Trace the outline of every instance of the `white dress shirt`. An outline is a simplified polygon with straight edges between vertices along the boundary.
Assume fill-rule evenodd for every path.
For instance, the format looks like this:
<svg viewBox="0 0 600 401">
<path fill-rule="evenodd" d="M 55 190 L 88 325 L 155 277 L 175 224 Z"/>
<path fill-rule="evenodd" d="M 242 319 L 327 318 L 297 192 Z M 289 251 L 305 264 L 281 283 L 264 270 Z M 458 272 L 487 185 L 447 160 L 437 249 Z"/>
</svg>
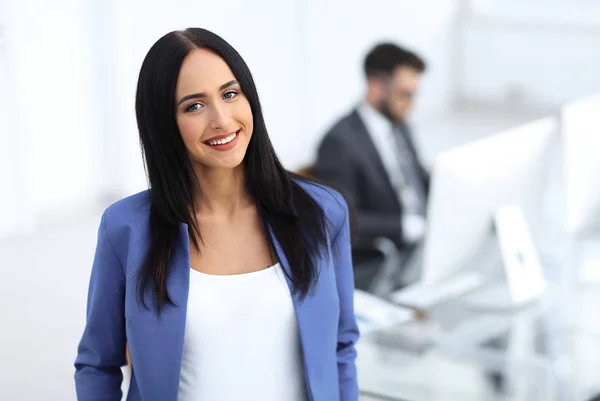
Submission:
<svg viewBox="0 0 600 401">
<path fill-rule="evenodd" d="M 402 174 L 402 169 L 398 157 L 398 150 L 394 136 L 394 132 L 395 128 L 391 121 L 384 116 L 365 101 L 358 106 L 358 114 L 364 123 L 378 153 L 390 180 L 395 190 L 399 201 L 403 207 L 404 213 L 402 217 L 402 228 L 404 240 L 410 243 L 416 242 L 422 238 L 425 232 L 426 223 L 424 218 L 418 211 L 418 198 L 414 189 L 406 185 L 406 182 Z"/>
<path fill-rule="evenodd" d="M 366 102 L 362 102 L 358 108 L 358 113 L 365 125 L 385 168 L 391 182 L 395 184 L 401 180 L 401 173 L 395 146 L 391 146 L 394 144 L 393 131 L 393 124 L 376 110 Z"/>
</svg>

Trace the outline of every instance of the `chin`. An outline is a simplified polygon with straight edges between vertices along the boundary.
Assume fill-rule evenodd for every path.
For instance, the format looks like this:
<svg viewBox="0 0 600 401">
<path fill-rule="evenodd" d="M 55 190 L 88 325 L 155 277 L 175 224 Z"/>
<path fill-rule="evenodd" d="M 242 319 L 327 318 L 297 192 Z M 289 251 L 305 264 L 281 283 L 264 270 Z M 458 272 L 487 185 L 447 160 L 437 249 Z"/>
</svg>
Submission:
<svg viewBox="0 0 600 401">
<path fill-rule="evenodd" d="M 207 167 L 211 168 L 230 169 L 234 169 L 240 167 L 243 163 L 244 159 L 244 155 L 242 155 L 238 157 L 232 157 L 222 160 L 208 164 Z"/>
<path fill-rule="evenodd" d="M 239 161 L 241 162 L 233 163 L 229 163 L 225 165 L 221 166 L 221 168 L 228 169 L 235 169 L 241 167 L 243 164 L 243 160 Z"/>
</svg>

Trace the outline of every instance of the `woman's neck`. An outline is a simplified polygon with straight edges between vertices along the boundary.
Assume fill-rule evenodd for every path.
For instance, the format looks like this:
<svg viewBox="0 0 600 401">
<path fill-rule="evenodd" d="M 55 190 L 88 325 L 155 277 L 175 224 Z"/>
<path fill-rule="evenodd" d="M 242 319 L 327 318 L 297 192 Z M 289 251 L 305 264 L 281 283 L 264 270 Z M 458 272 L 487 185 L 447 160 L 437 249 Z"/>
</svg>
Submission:
<svg viewBox="0 0 600 401">
<path fill-rule="evenodd" d="M 232 217 L 241 209 L 248 207 L 251 203 L 250 199 L 246 191 L 244 169 L 242 164 L 236 168 L 232 169 L 205 169 L 201 171 L 196 171 L 198 182 L 195 198 L 196 210 L 201 215 L 222 218 L 228 218 Z"/>
</svg>

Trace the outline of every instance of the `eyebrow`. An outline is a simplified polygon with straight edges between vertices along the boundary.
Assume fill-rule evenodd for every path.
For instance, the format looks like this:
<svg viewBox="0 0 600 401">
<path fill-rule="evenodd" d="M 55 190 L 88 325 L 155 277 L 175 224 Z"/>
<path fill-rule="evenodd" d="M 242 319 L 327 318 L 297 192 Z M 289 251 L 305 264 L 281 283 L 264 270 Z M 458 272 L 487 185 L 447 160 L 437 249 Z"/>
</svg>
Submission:
<svg viewBox="0 0 600 401">
<path fill-rule="evenodd" d="M 195 94 L 190 94 L 185 96 L 181 98 L 177 104 L 177 106 L 181 105 L 184 102 L 191 99 L 202 98 L 207 96 L 206 93 L 193 93 Z M 219 90 L 223 90 L 229 87 L 240 83 L 236 80 L 232 80 L 224 84 L 219 87 Z"/>
</svg>

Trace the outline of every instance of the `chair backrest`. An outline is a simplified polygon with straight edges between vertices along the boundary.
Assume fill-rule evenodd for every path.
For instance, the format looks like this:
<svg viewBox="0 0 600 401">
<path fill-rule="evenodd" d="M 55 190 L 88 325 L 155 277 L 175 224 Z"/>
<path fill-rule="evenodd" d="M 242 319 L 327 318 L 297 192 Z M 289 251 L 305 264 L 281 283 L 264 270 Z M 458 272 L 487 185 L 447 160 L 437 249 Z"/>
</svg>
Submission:
<svg viewBox="0 0 600 401">
<path fill-rule="evenodd" d="M 302 167 L 301 168 L 297 170 L 297 174 L 303 177 L 311 179 L 315 178 L 314 171 L 314 166 L 310 165 Z"/>
</svg>

